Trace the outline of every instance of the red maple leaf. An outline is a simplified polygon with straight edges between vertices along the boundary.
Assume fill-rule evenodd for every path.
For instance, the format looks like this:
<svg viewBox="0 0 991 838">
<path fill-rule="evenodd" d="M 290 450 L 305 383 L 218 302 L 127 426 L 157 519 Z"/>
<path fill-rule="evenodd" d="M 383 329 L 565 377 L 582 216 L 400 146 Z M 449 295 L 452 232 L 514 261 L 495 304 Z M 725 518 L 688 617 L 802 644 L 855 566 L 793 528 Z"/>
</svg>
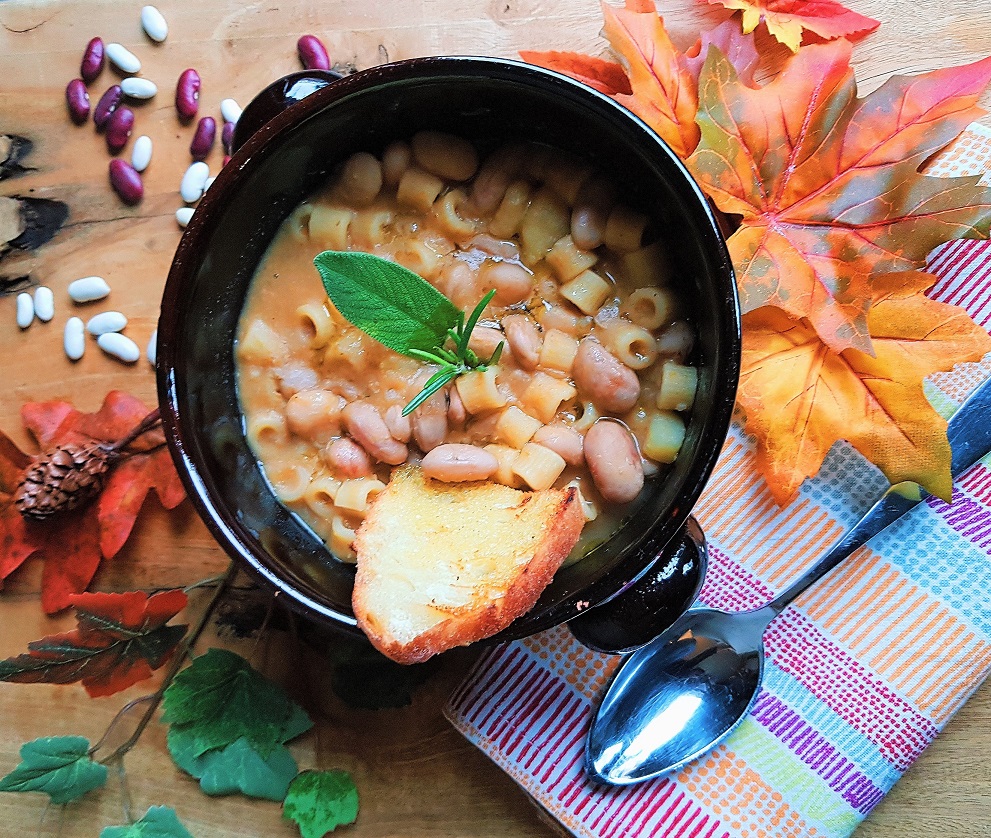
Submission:
<svg viewBox="0 0 991 838">
<path fill-rule="evenodd" d="M 802 42 L 804 30 L 809 30 L 825 40 L 871 32 L 880 27 L 880 22 L 851 10 L 834 0 L 707 0 L 712 4 L 743 12 L 743 31 L 750 34 L 763 19 L 770 34 L 793 51 L 797 52 Z"/>
<path fill-rule="evenodd" d="M 136 452 L 111 471 L 100 496 L 93 504 L 39 522 L 25 520 L 12 504 L 12 495 L 26 465 L 31 461 L 0 431 L 0 584 L 30 556 L 38 553 L 45 563 L 42 578 L 42 606 L 48 614 L 67 608 L 71 596 L 85 591 L 103 559 L 112 559 L 126 542 L 148 492 L 153 489 L 166 509 L 175 508 L 186 495 L 159 430 L 141 435 L 128 450 Z M 148 414 L 148 409 L 139 399 L 119 391 L 109 392 L 97 413 L 82 413 L 66 402 L 26 403 L 22 408 L 23 422 L 44 452 L 60 444 L 120 440 Z"/>
<path fill-rule="evenodd" d="M 71 631 L 46 637 L 28 644 L 29 652 L 0 661 L 0 682 L 65 684 L 81 682 L 91 697 L 111 695 L 145 679 L 167 662 L 186 632 L 187 626 L 166 626 L 167 622 L 187 605 L 188 599 L 182 590 L 168 590 L 149 596 L 145 592 L 75 594 L 69 597 L 69 604 L 76 606 L 78 627 Z"/>
</svg>

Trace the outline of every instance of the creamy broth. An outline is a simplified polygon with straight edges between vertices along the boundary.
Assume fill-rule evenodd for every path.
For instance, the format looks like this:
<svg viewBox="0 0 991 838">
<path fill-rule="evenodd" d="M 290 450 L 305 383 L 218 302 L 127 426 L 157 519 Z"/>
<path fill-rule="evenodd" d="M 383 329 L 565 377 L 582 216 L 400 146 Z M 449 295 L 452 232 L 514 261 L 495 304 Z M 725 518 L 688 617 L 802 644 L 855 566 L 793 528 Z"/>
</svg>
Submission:
<svg viewBox="0 0 991 838">
<path fill-rule="evenodd" d="M 379 158 L 360 152 L 347 161 L 325 188 L 298 207 L 284 222 L 255 273 L 239 323 L 236 350 L 238 388 L 247 438 L 277 496 L 319 535 L 338 559 L 353 561 L 352 539 L 375 495 L 383 489 L 394 466 L 433 453 L 423 467 L 441 480 L 464 479 L 445 456 L 449 445 L 471 445 L 468 459 L 483 464 L 485 478 L 523 489 L 578 486 L 587 523 L 573 559 L 609 536 L 677 456 L 696 389 L 696 370 L 688 363 L 694 336 L 669 280 L 663 246 L 651 238 L 650 219 L 617 201 L 614 188 L 582 162 L 543 146 L 505 146 L 480 162 L 474 148 L 461 138 L 423 131 L 408 141 L 392 143 Z M 329 300 L 312 261 L 323 250 L 364 250 L 411 268 L 468 312 L 493 288 L 496 293 L 472 335 L 471 346 L 484 360 L 504 341 L 499 363 L 458 378 L 404 418 L 402 411 L 437 368 L 393 352 L 342 318 Z"/>
</svg>

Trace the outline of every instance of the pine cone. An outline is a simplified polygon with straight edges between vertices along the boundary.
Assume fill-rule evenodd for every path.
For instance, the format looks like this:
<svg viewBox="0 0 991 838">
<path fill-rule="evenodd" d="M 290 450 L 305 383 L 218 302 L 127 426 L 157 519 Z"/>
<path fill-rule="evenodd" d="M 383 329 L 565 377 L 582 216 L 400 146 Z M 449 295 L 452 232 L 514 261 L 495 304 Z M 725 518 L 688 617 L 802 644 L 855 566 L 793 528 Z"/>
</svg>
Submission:
<svg viewBox="0 0 991 838">
<path fill-rule="evenodd" d="M 108 472 L 118 454 L 113 443 L 94 442 L 86 444 L 63 444 L 41 455 L 27 469 L 14 494 L 14 506 L 26 519 L 41 520 L 60 512 L 75 509 L 98 495 L 102 489 Z"/>
</svg>

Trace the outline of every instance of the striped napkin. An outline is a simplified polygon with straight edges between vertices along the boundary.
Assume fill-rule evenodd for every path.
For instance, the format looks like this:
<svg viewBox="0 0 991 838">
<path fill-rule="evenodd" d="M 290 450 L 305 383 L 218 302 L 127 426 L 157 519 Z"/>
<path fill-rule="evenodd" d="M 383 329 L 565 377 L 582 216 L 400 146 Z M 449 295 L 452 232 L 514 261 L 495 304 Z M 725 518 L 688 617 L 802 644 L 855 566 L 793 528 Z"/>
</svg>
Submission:
<svg viewBox="0 0 991 838">
<path fill-rule="evenodd" d="M 763 689 L 750 717 L 716 750 L 669 777 L 622 789 L 589 783 L 582 771 L 584 740 L 592 711 L 620 658 L 587 651 L 562 627 L 487 651 L 451 699 L 446 713 L 451 722 L 510 775 L 565 827 L 577 836 L 683 836 L 687 838 L 809 838 L 849 836 L 991 671 L 991 459 L 986 458 L 956 482 L 953 506 L 931 498 L 888 529 L 776 618 L 764 636 L 768 658 Z M 755 473 L 753 441 L 737 426 L 733 426 L 709 485 L 694 511 L 709 540 L 709 570 L 700 599 L 709 606 L 741 611 L 765 604 L 853 523 L 888 486 L 883 476 L 847 445 L 834 446 L 817 479 L 806 481 L 798 498 L 782 511 L 775 506 Z M 929 296 L 964 307 L 978 323 L 991 330 L 991 242 L 963 241 L 946 244 L 931 253 L 928 269 L 939 277 Z M 991 172 L 991 131 L 975 124 L 929 168 L 931 174 L 945 176 Z M 927 396 L 948 417 L 972 388 L 991 375 L 991 355 L 927 381 Z"/>
</svg>

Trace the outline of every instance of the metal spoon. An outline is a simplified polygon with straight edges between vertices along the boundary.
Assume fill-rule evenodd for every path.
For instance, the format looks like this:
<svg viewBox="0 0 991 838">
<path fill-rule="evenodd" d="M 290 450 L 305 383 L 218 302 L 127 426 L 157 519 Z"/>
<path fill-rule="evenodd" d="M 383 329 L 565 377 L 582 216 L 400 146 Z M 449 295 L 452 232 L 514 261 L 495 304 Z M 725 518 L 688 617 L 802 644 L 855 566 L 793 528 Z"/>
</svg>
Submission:
<svg viewBox="0 0 991 838">
<path fill-rule="evenodd" d="M 714 748 L 747 716 L 758 695 L 764 668 L 763 631 L 787 605 L 859 547 L 930 495 L 913 482 L 895 485 L 799 579 L 763 608 L 747 612 L 729 613 L 713 609 L 696 608 L 687 612 L 653 641 L 630 655 L 618 670 L 594 718 L 586 745 L 586 769 L 592 777 L 610 784 L 625 785 L 644 781 L 674 770 Z M 952 452 L 951 474 L 958 476 L 991 449 L 991 379 L 976 390 L 951 419 L 947 430 Z"/>
</svg>

